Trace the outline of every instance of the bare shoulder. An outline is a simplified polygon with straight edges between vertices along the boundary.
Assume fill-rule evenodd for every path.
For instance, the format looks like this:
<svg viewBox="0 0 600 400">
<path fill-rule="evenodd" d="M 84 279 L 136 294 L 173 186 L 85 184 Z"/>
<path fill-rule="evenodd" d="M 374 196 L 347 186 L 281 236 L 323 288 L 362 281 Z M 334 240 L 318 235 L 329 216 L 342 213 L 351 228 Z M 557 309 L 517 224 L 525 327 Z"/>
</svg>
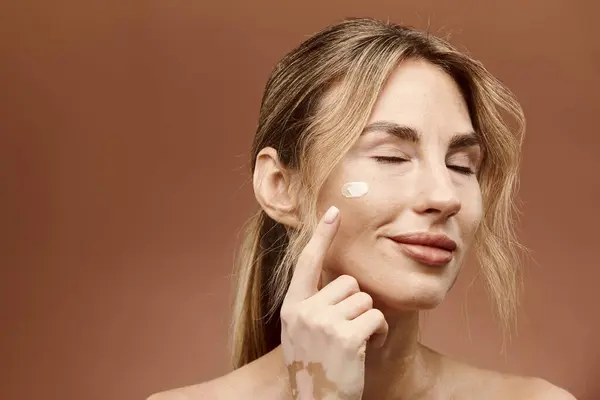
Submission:
<svg viewBox="0 0 600 400">
<path fill-rule="evenodd" d="M 207 382 L 168 390 L 153 394 L 146 400 L 195 400 L 227 398 L 227 396 L 231 394 L 228 390 L 229 384 L 229 376 L 223 376 Z"/>
<path fill-rule="evenodd" d="M 517 400 L 521 399 L 526 400 L 575 400 L 575 397 L 565 390 L 553 384 L 542 378 L 512 375 L 493 371 L 481 371 L 481 374 L 486 377 L 480 382 L 486 382 L 488 389 L 492 391 L 490 398 L 504 399 L 508 398 Z"/>
<path fill-rule="evenodd" d="M 486 377 L 480 381 L 487 383 L 487 388 L 491 391 L 490 398 L 499 399 L 503 399 L 508 398 L 518 400 L 575 400 L 575 397 L 565 390 L 551 383 L 544 379 L 536 377 L 519 376 L 492 371 L 480 371 L 481 375 Z"/>
<path fill-rule="evenodd" d="M 453 388 L 452 392 L 456 398 L 480 398 L 484 393 L 486 399 L 497 400 L 510 398 L 516 400 L 576 400 L 574 396 L 565 390 L 541 378 L 512 375 L 490 370 L 482 369 L 452 360 L 446 362 L 451 373 L 446 375 L 452 382 L 449 386 Z"/>
<path fill-rule="evenodd" d="M 524 399 L 541 400 L 576 400 L 572 394 L 565 390 L 541 378 L 519 377 L 520 383 L 517 387 L 518 394 Z"/>
<path fill-rule="evenodd" d="M 244 398 L 249 400 L 256 399 L 267 399 L 271 398 L 284 399 L 288 398 L 287 372 L 281 359 L 280 349 L 276 349 L 254 361 L 223 376 L 200 384 L 183 387 L 154 394 L 146 400 L 202 400 L 207 399 L 224 400 Z"/>
</svg>

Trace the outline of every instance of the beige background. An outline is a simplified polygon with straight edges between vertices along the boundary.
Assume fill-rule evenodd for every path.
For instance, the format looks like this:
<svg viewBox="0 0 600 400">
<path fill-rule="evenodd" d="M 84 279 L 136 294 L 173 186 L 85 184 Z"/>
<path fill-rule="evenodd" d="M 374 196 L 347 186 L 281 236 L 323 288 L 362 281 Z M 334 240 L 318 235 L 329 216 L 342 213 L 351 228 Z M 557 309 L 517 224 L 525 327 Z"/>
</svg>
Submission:
<svg viewBox="0 0 600 400">
<path fill-rule="evenodd" d="M 255 206 L 249 183 L 247 156 L 257 120 L 259 102 L 269 71 L 283 54 L 311 34 L 344 16 L 374 16 L 452 34 L 452 41 L 472 53 L 514 90 L 524 107 L 529 122 L 522 176 L 523 221 L 520 232 L 538 263 L 529 265 L 519 333 L 505 356 L 499 354 L 499 336 L 478 283 L 467 292 L 474 269 L 470 265 L 446 303 L 426 318 L 424 340 L 439 350 L 485 367 L 545 377 L 583 399 L 600 399 L 600 320 L 597 297 L 600 274 L 598 256 L 599 143 L 600 61 L 598 6 L 582 0 L 482 1 L 239 1 L 13 1 L 0 11 L 0 160 L 2 225 L 0 272 L 0 399 L 140 399 L 154 391 L 198 382 L 225 373 L 231 263 L 239 229 Z"/>
</svg>

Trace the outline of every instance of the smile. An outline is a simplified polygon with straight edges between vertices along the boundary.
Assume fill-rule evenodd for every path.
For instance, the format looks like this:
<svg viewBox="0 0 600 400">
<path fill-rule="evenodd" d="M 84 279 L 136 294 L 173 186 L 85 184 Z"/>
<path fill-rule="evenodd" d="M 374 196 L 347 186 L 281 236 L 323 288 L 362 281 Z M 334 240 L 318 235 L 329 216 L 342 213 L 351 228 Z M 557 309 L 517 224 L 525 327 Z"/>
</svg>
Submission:
<svg viewBox="0 0 600 400">
<path fill-rule="evenodd" d="M 422 232 L 388 237 L 405 255 L 422 264 L 433 266 L 442 266 L 448 264 L 453 258 L 453 254 L 457 247 L 456 243 L 444 235 Z"/>
</svg>

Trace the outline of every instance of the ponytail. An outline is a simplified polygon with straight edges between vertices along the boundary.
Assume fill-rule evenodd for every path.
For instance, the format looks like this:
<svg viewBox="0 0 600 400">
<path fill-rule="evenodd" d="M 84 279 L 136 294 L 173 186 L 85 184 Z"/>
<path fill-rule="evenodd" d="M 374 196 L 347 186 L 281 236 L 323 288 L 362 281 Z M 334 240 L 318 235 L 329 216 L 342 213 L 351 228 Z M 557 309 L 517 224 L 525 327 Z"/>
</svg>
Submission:
<svg viewBox="0 0 600 400">
<path fill-rule="evenodd" d="M 233 368 L 236 369 L 259 358 L 279 345 L 281 328 L 279 314 L 281 303 L 269 288 L 274 284 L 275 270 L 282 261 L 288 244 L 288 239 L 285 227 L 272 219 L 261 209 L 249 220 L 244 233 L 244 238 L 235 262 L 235 275 L 236 285 L 231 337 L 232 359 Z"/>
</svg>

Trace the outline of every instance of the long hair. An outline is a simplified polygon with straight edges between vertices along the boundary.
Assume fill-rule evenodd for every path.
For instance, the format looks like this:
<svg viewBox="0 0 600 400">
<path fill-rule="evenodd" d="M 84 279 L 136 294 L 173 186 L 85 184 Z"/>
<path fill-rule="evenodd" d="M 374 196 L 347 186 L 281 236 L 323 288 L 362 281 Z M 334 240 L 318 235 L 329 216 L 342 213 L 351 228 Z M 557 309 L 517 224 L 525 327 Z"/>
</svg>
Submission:
<svg viewBox="0 0 600 400">
<path fill-rule="evenodd" d="M 308 241 L 316 222 L 316 206 L 319 190 L 332 170 L 358 138 L 389 75 L 405 59 L 422 59 L 440 67 L 454 79 L 464 96 L 473 125 L 483 144 L 484 156 L 478 178 L 482 192 L 484 214 L 476 235 L 475 249 L 487 289 L 504 332 L 509 331 L 516 314 L 518 302 L 520 247 L 513 226 L 516 215 L 515 197 L 517 189 L 520 152 L 525 123 L 522 110 L 512 93 L 477 61 L 458 51 L 445 40 L 415 29 L 371 19 L 346 19 L 317 33 L 286 55 L 276 66 L 268 80 L 261 103 L 259 121 L 251 153 L 252 173 L 258 152 L 265 147 L 275 148 L 284 166 L 298 173 L 303 195 L 300 213 L 303 222 L 298 229 L 291 229 L 274 221 L 261 209 L 247 223 L 242 245 L 237 254 L 235 276 L 237 281 L 232 328 L 232 360 L 234 369 L 240 367 L 262 356 L 280 344 L 280 308 L 289 285 L 294 265 L 301 251 Z M 323 101 L 335 86 L 335 101 Z"/>
</svg>

